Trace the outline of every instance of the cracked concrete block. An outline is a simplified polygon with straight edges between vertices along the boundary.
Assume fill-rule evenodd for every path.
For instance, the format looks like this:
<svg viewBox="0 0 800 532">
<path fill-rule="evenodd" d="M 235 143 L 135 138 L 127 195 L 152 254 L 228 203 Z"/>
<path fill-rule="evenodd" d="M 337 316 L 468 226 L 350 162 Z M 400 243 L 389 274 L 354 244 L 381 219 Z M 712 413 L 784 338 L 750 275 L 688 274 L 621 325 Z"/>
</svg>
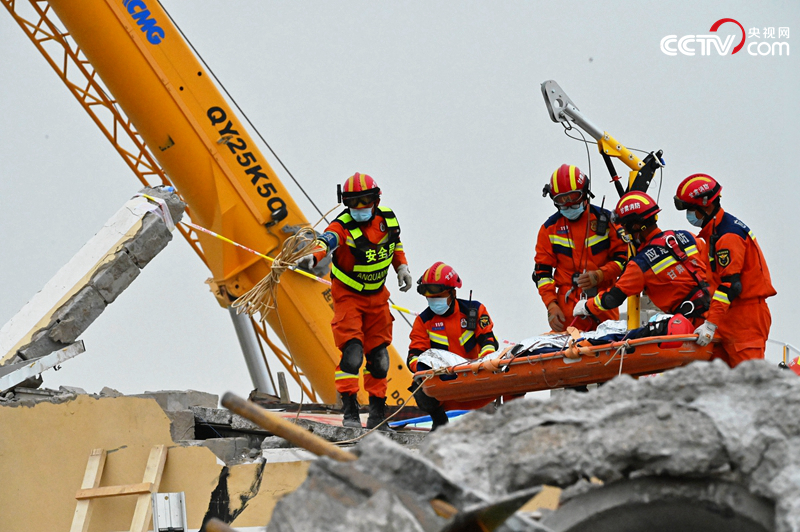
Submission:
<svg viewBox="0 0 800 532">
<path fill-rule="evenodd" d="M 189 408 L 194 414 L 197 421 L 210 424 L 226 425 L 230 425 L 232 415 L 230 411 L 226 409 L 221 409 L 198 406 L 190 406 Z"/>
<path fill-rule="evenodd" d="M 32 335 L 31 342 L 19 350 L 17 354 L 24 360 L 30 360 L 47 355 L 68 346 L 53 340 L 49 335 L 50 330 L 47 327 L 38 331 Z M 15 359 L 11 359 L 8 363 L 14 363 Z"/>
<path fill-rule="evenodd" d="M 280 449 L 291 448 L 295 446 L 283 438 L 278 436 L 268 436 L 262 441 L 261 448 L 262 450 L 267 449 Z"/>
<path fill-rule="evenodd" d="M 264 429 L 263 429 L 254 423 L 236 414 L 232 414 L 231 419 L 231 428 L 235 430 L 243 430 L 260 431 L 264 432 Z"/>
<path fill-rule="evenodd" d="M 109 387 L 103 387 L 99 393 L 99 395 L 107 397 L 120 397 L 124 395 L 125 394 L 123 394 L 117 390 Z"/>
<path fill-rule="evenodd" d="M 116 253 L 113 259 L 104 265 L 95 273 L 89 284 L 95 288 L 107 304 L 112 303 L 133 281 L 139 275 L 140 270 L 125 250 Z"/>
<path fill-rule="evenodd" d="M 152 213 L 147 213 L 142 220 L 142 226 L 134 238 L 124 244 L 125 249 L 139 268 L 143 268 L 172 240 L 172 235 L 161 218 L 157 215 Z"/>
<path fill-rule="evenodd" d="M 89 393 L 84 389 L 79 387 L 67 386 L 60 386 L 58 391 L 61 392 L 69 393 L 77 395 L 82 394 L 86 395 Z"/>
<path fill-rule="evenodd" d="M 207 439 L 202 442 L 202 446 L 209 448 L 218 458 L 227 464 L 238 462 L 248 457 L 250 449 L 249 443 L 249 439 L 244 437 L 239 437 L 235 438 L 215 438 Z"/>
<path fill-rule="evenodd" d="M 192 440 L 195 438 L 195 418 L 192 410 L 178 410 L 174 411 L 167 411 L 165 412 L 170 421 L 170 433 L 173 441 Z"/>
<path fill-rule="evenodd" d="M 177 223 L 181 220 L 185 210 L 186 204 L 182 202 L 177 194 L 173 192 L 168 192 L 163 188 L 144 187 L 140 192 L 155 197 L 157 197 L 166 201 L 171 216 L 174 223 Z"/>
<path fill-rule="evenodd" d="M 218 395 L 192 390 L 163 390 L 161 391 L 147 391 L 143 394 L 136 395 L 136 397 L 150 398 L 155 399 L 161 408 L 166 411 L 188 410 L 193 406 L 201 406 L 209 408 L 215 408 L 218 403 Z"/>
<path fill-rule="evenodd" d="M 106 303 L 96 290 L 90 286 L 85 286 L 53 314 L 54 323 L 49 328 L 49 337 L 54 341 L 66 345 L 74 343 L 77 339 L 105 309 Z"/>
</svg>

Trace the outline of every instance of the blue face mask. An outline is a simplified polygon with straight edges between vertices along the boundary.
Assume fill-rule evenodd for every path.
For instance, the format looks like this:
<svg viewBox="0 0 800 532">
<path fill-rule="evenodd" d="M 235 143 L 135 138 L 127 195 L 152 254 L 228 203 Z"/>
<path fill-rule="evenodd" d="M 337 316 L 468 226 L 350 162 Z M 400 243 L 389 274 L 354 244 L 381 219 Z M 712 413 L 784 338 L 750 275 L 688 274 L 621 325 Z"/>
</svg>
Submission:
<svg viewBox="0 0 800 532">
<path fill-rule="evenodd" d="M 372 217 L 373 213 L 373 207 L 371 206 L 369 207 L 360 209 L 350 208 L 350 213 L 352 217 L 356 222 L 361 223 L 369 221 Z"/>
<path fill-rule="evenodd" d="M 573 221 L 578 219 L 583 213 L 585 209 L 583 203 L 578 204 L 570 207 L 559 207 L 559 212 L 565 217 Z"/>
<path fill-rule="evenodd" d="M 439 315 L 443 315 L 448 310 L 450 306 L 448 303 L 448 297 L 444 297 L 440 298 L 427 298 L 428 306 L 435 314 Z"/>
<path fill-rule="evenodd" d="M 694 211 L 690 210 L 686 210 L 686 215 L 687 221 L 693 226 L 698 227 L 702 227 L 703 223 L 703 220 L 697 217 Z"/>
</svg>

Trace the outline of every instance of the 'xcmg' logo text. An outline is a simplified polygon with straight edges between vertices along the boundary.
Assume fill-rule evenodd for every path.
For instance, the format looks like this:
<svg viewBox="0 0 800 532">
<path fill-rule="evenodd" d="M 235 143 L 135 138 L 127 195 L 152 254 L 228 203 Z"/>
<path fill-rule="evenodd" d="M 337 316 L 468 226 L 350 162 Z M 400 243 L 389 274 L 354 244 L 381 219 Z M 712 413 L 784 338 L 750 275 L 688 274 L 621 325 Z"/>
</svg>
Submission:
<svg viewBox="0 0 800 532">
<path fill-rule="evenodd" d="M 146 34 L 148 42 L 155 45 L 159 44 L 165 36 L 165 32 L 158 24 L 155 18 L 151 18 L 151 13 L 143 0 L 123 0 L 122 3 L 137 24 L 140 28 L 142 32 Z"/>
<path fill-rule="evenodd" d="M 725 23 L 735 24 L 741 32 L 741 39 L 734 45 L 736 35 L 728 35 L 723 39 L 718 35 L 685 35 L 681 37 L 674 35 L 667 35 L 660 41 L 660 49 L 665 55 L 674 56 L 679 54 L 690 56 L 699 55 L 704 56 L 715 55 L 733 55 L 744 49 L 751 55 L 755 56 L 760 55 L 789 55 L 790 49 L 788 42 L 776 41 L 772 42 L 751 40 L 745 47 L 748 34 L 740 23 L 734 19 L 725 18 L 717 21 L 712 25 L 709 31 L 715 33 Z M 750 28 L 749 37 L 760 38 L 759 28 Z M 764 28 L 764 38 L 774 37 L 774 28 Z M 778 36 L 789 38 L 789 27 L 779 29 Z"/>
</svg>

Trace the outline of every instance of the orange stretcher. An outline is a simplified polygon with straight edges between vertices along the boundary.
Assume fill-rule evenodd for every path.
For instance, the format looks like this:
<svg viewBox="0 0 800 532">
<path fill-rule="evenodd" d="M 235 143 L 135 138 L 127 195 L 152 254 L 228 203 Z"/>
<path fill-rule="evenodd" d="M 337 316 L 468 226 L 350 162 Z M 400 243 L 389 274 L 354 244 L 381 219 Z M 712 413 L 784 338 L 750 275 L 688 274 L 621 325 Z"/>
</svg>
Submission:
<svg viewBox="0 0 800 532">
<path fill-rule="evenodd" d="M 513 355 L 513 347 L 506 348 L 498 357 L 488 360 L 472 361 L 454 366 L 415 373 L 416 382 L 424 379 L 423 390 L 429 396 L 443 402 L 446 409 L 461 408 L 478 408 L 501 396 L 523 394 L 527 392 L 586 385 L 605 382 L 622 373 L 637 377 L 661 372 L 686 365 L 697 360 L 712 360 L 712 344 L 702 347 L 695 342 L 696 334 L 649 337 L 591 346 L 587 341 L 575 343 L 561 351 L 542 354 L 526 354 L 524 350 Z"/>
</svg>

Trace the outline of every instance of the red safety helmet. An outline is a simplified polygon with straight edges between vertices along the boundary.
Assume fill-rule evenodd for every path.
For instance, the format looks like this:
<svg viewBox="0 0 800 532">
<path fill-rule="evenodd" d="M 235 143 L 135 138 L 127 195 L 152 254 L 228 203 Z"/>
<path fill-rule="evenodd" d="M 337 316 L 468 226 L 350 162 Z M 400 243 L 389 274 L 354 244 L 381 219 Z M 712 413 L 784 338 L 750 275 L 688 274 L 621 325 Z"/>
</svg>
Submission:
<svg viewBox="0 0 800 532">
<path fill-rule="evenodd" d="M 650 225 L 650 220 L 656 216 L 661 210 L 655 200 L 646 193 L 638 191 L 632 191 L 623 195 L 620 199 L 615 209 L 615 221 L 624 227 L 628 232 L 639 231 L 632 226 L 639 225 Z"/>
<path fill-rule="evenodd" d="M 545 186 L 543 190 L 543 196 L 549 195 L 553 201 L 557 206 L 571 206 L 582 202 L 591 194 L 590 189 L 590 180 L 588 176 L 582 173 L 577 166 L 562 164 L 552 175 L 549 182 Z"/>
<path fill-rule="evenodd" d="M 679 210 L 684 210 L 695 207 L 704 207 L 714 202 L 720 195 L 722 187 L 716 180 L 706 174 L 693 174 L 684 179 L 678 187 L 677 192 L 674 198 L 675 207 Z"/>
<path fill-rule="evenodd" d="M 451 267 L 440 261 L 435 263 L 424 272 L 417 282 L 418 285 L 417 290 L 421 295 L 428 296 L 433 296 L 441 294 L 448 290 L 462 287 L 462 282 L 456 271 Z"/>
<path fill-rule="evenodd" d="M 381 193 L 380 189 L 374 179 L 366 174 L 356 173 L 345 181 L 343 185 L 338 188 L 337 192 L 339 202 L 343 202 L 348 207 L 357 207 L 361 205 L 367 205 L 377 200 Z"/>
<path fill-rule="evenodd" d="M 671 317 L 667 325 L 667 335 L 676 336 L 690 335 L 694 333 L 695 327 L 690 320 L 681 314 L 676 314 Z M 677 341 L 675 342 L 663 342 L 659 343 L 659 347 L 666 348 L 678 348 L 682 347 L 683 341 Z"/>
</svg>

